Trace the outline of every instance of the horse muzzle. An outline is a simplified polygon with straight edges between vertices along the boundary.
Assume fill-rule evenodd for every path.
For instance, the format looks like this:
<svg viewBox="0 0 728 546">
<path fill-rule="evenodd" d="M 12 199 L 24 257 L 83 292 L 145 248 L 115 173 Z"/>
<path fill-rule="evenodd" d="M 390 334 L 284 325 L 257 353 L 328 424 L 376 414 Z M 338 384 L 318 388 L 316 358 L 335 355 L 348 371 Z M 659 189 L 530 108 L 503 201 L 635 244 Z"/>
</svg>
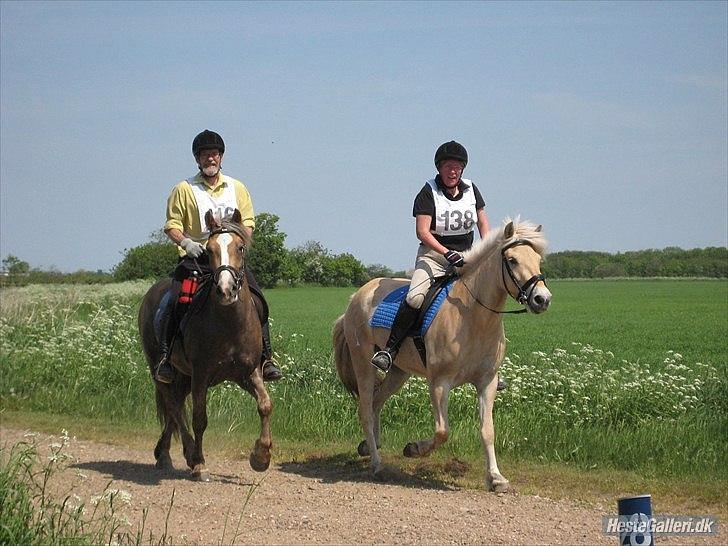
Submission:
<svg viewBox="0 0 728 546">
<path fill-rule="evenodd" d="M 526 302 L 527 307 L 532 313 L 539 314 L 545 312 L 550 305 L 552 294 L 544 284 L 541 284 L 534 286 Z"/>
<path fill-rule="evenodd" d="M 238 296 L 242 283 L 242 276 L 233 268 L 229 266 L 221 266 L 215 271 L 213 279 L 214 279 L 215 289 L 220 301 L 224 305 L 231 305 L 238 301 Z"/>
</svg>

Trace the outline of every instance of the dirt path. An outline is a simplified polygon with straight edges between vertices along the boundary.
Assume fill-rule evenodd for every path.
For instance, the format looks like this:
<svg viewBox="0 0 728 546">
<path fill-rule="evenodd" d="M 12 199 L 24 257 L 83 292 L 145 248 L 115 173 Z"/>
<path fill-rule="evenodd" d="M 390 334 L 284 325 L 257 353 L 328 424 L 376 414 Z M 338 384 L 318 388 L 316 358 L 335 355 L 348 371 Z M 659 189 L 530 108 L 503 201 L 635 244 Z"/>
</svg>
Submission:
<svg viewBox="0 0 728 546">
<path fill-rule="evenodd" d="M 55 485 L 67 492 L 70 486 L 85 504 L 107 487 L 128 492 L 132 498 L 120 510 L 130 522 L 129 530 L 135 534 L 145 508 L 149 511 L 145 528 L 157 537 L 163 536 L 165 520 L 169 512 L 168 533 L 174 544 L 231 544 L 239 519 L 240 525 L 235 544 L 444 544 L 448 543 L 509 544 L 617 544 L 617 537 L 605 537 L 601 531 L 601 519 L 606 511 L 597 507 L 513 493 L 503 495 L 453 488 L 391 472 L 385 483 L 374 481 L 363 466 L 344 459 L 330 458 L 318 461 L 274 463 L 266 473 L 254 473 L 246 461 L 222 459 L 210 453 L 207 457 L 212 482 L 200 483 L 190 481 L 178 448 L 172 456 L 177 470 L 162 474 L 154 468 L 151 453 L 127 449 L 121 446 L 72 439 L 65 451 L 72 457 Z M 35 441 L 44 457 L 50 443 L 59 442 L 58 436 L 29 435 L 28 431 L 1 428 L 2 443 L 11 445 L 20 441 Z M 174 504 L 169 509 L 174 491 Z"/>
</svg>

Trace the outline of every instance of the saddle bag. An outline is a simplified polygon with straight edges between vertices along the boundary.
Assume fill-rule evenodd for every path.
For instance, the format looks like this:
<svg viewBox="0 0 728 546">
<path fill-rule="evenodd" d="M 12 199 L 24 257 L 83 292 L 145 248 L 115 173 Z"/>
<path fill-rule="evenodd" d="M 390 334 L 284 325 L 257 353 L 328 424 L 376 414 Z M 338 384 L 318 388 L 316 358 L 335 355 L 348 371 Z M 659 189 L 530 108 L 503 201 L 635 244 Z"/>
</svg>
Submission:
<svg viewBox="0 0 728 546">
<path fill-rule="evenodd" d="M 193 271 L 190 276 L 186 278 L 182 281 L 179 295 L 178 302 L 182 304 L 187 304 L 191 302 L 199 286 L 199 278 L 197 272 Z"/>
</svg>

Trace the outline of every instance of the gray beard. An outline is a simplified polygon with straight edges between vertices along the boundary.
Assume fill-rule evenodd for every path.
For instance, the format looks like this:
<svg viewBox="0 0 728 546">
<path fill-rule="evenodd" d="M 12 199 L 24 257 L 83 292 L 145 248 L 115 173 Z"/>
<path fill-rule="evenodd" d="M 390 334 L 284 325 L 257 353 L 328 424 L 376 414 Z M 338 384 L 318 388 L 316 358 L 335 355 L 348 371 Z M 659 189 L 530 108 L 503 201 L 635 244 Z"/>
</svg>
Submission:
<svg viewBox="0 0 728 546">
<path fill-rule="evenodd" d="M 206 177 L 211 178 L 215 176 L 219 173 L 221 167 L 217 166 L 209 166 L 211 167 L 206 167 L 200 170 L 202 171 L 202 172 Z"/>
</svg>

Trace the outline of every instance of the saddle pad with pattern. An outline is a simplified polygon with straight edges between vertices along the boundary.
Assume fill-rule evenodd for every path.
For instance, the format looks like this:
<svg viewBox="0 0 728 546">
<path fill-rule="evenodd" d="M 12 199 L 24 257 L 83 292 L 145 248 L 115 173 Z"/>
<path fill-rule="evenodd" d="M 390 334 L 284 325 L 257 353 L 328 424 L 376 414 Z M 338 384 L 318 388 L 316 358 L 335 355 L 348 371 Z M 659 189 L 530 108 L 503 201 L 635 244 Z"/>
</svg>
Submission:
<svg viewBox="0 0 728 546">
<path fill-rule="evenodd" d="M 375 310 L 370 320 L 370 326 L 391 329 L 395 317 L 402 301 L 405 297 L 409 289 L 409 285 L 405 285 L 389 293 L 380 303 Z M 437 314 L 440 307 L 450 292 L 455 279 L 451 279 L 442 289 L 437 295 L 425 313 L 422 321 L 422 325 L 419 335 L 423 336 L 426 332 Z"/>
</svg>

